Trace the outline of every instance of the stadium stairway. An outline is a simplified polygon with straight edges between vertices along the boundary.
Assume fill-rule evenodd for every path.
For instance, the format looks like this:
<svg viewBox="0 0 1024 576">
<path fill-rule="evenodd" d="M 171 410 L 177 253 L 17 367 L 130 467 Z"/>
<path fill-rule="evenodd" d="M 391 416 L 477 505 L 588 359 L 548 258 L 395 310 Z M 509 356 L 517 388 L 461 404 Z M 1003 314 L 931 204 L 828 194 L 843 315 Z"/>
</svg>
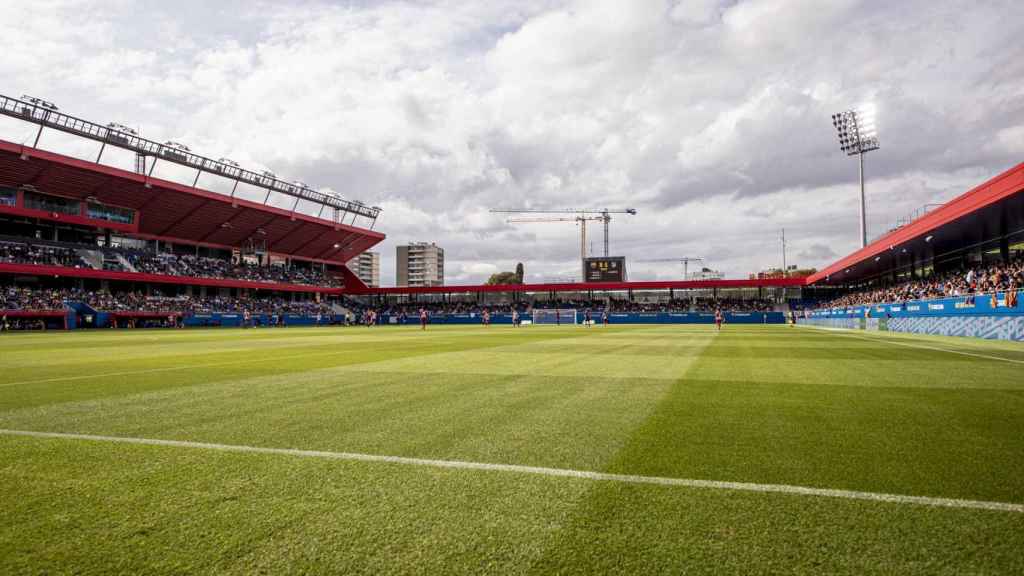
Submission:
<svg viewBox="0 0 1024 576">
<path fill-rule="evenodd" d="M 103 254 L 100 250 L 78 249 L 76 251 L 82 261 L 89 265 L 92 268 L 98 270 L 103 269 Z"/>
<path fill-rule="evenodd" d="M 134 266 L 123 254 L 115 252 L 112 255 L 117 261 L 119 263 L 123 270 L 131 272 L 139 272 Z"/>
<path fill-rule="evenodd" d="M 75 311 L 79 316 L 88 315 L 97 315 L 99 312 L 84 302 L 76 301 L 68 301 L 65 303 L 67 307 Z"/>
</svg>

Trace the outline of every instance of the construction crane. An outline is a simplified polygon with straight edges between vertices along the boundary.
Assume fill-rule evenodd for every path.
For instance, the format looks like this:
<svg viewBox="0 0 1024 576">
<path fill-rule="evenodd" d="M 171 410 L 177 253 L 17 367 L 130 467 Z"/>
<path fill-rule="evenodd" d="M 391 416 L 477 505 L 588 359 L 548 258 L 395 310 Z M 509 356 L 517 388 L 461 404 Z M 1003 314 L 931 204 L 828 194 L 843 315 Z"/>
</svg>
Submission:
<svg viewBox="0 0 1024 576">
<path fill-rule="evenodd" d="M 587 251 L 586 248 L 586 223 L 589 221 L 602 221 L 605 219 L 601 216 L 577 216 L 575 217 L 546 217 L 507 218 L 507 222 L 512 223 L 536 223 L 559 222 L 577 222 L 580 226 L 580 247 L 581 261 L 586 258 Z M 606 248 L 605 253 L 607 256 L 607 235 L 606 238 Z"/>
<path fill-rule="evenodd" d="M 688 262 L 703 262 L 705 258 L 699 257 L 679 257 L 677 258 L 654 259 L 650 260 L 642 260 L 642 262 L 650 263 L 661 262 L 680 262 L 683 264 L 684 272 L 683 280 L 688 280 Z"/>
<path fill-rule="evenodd" d="M 621 214 L 636 215 L 636 209 L 629 208 L 621 210 L 611 210 L 607 209 L 599 210 L 571 209 L 545 210 L 502 210 L 492 209 L 490 213 L 513 214 L 576 214 L 572 217 L 557 217 L 541 218 L 537 217 L 517 218 L 510 218 L 506 221 L 512 223 L 555 222 L 573 221 L 580 225 L 581 235 L 581 260 L 586 258 L 586 222 L 591 221 L 601 221 L 604 225 L 604 256 L 609 256 L 609 231 L 612 214 Z"/>
</svg>

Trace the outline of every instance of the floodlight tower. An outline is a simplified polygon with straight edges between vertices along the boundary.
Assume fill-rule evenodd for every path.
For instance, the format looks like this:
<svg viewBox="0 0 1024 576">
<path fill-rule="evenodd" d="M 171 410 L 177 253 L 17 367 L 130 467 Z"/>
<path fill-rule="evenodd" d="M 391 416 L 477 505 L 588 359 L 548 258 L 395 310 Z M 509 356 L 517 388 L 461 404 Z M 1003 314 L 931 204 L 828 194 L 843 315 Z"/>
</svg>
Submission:
<svg viewBox="0 0 1024 576">
<path fill-rule="evenodd" d="M 864 154 L 879 148 L 874 105 L 868 104 L 855 109 L 848 110 L 832 115 L 833 123 L 837 131 L 841 148 L 848 156 L 859 155 L 860 177 L 860 226 L 861 248 L 865 247 L 867 243 L 864 180 Z"/>
</svg>

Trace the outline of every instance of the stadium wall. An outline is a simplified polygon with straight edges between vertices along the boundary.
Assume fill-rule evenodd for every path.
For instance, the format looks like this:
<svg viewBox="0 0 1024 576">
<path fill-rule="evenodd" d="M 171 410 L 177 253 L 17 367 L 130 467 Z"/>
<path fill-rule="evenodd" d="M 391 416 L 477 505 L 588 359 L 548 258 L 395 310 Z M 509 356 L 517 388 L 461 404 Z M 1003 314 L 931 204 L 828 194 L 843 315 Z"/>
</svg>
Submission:
<svg viewBox="0 0 1024 576">
<path fill-rule="evenodd" d="M 610 313 L 609 324 L 714 324 L 714 313 Z M 749 313 L 726 313 L 724 317 L 726 324 L 785 324 L 785 315 L 781 312 L 751 312 Z M 431 324 L 480 324 L 482 320 L 480 314 L 466 313 L 464 314 L 431 314 L 430 319 Z M 512 324 L 511 314 L 491 314 L 491 324 Z M 381 324 L 400 324 L 400 318 L 396 315 L 382 315 Z M 418 318 L 414 313 L 407 316 L 406 325 L 418 324 Z M 524 322 L 532 322 L 531 314 L 523 314 L 521 317 Z M 595 311 L 592 318 L 597 323 L 601 323 L 601 315 Z M 579 322 L 583 322 L 583 312 L 579 311 L 577 317 Z"/>
<path fill-rule="evenodd" d="M 933 335 L 970 337 L 1017 341 L 1024 341 L 1024 316 L 976 316 L 932 316 L 928 317 L 880 319 L 874 318 L 802 318 L 797 320 L 799 324 L 823 327 L 856 330 L 870 330 Z"/>
<path fill-rule="evenodd" d="M 994 296 L 987 295 L 869 306 L 857 306 L 848 308 L 813 311 L 809 316 L 798 319 L 798 323 L 813 326 L 857 330 L 879 331 L 1020 341 L 1024 341 L 1024 311 L 1019 296 L 1007 298 L 1007 293 L 999 293 Z"/>
<path fill-rule="evenodd" d="M 115 326 L 125 327 L 127 321 L 133 318 L 139 321 L 150 320 L 164 320 L 170 315 L 180 318 L 184 327 L 242 327 L 243 315 L 239 313 L 220 313 L 198 314 L 183 316 L 177 313 L 172 314 L 158 313 L 144 313 L 140 314 L 126 313 L 95 312 L 93 323 L 86 327 L 101 328 L 111 328 Z M 284 314 L 286 326 L 316 326 L 317 322 L 315 316 Z M 257 314 L 250 317 L 255 326 L 270 326 L 274 319 L 273 315 L 267 314 Z M 332 322 L 342 322 L 342 315 L 324 315 L 321 319 L 321 325 L 327 325 Z M 76 323 L 71 322 L 69 328 L 78 327 Z M 74 318 L 74 314 L 70 314 L 68 318 Z"/>
</svg>

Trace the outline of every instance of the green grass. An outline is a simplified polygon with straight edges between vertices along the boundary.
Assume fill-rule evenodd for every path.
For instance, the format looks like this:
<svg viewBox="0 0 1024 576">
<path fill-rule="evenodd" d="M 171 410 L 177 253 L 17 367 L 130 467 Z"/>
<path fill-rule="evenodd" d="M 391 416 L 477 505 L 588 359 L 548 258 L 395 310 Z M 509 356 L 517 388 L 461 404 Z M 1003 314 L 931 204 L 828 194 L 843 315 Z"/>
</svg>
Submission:
<svg viewBox="0 0 1024 576">
<path fill-rule="evenodd" d="M 663 477 L 780 484 L 1024 504 L 1024 363 L 951 353 L 956 350 L 1024 362 L 1024 345 L 973 340 L 854 334 L 790 328 L 729 326 L 720 334 L 700 326 L 469 328 L 419 328 L 153 331 L 2 335 L 0 346 L 0 428 L 513 464 Z M 1024 573 L 1024 514 L 771 493 L 636 484 L 483 470 L 469 470 L 0 434 L 0 573 L 268 573 L 575 574 L 618 573 L 991 574 Z"/>
</svg>

